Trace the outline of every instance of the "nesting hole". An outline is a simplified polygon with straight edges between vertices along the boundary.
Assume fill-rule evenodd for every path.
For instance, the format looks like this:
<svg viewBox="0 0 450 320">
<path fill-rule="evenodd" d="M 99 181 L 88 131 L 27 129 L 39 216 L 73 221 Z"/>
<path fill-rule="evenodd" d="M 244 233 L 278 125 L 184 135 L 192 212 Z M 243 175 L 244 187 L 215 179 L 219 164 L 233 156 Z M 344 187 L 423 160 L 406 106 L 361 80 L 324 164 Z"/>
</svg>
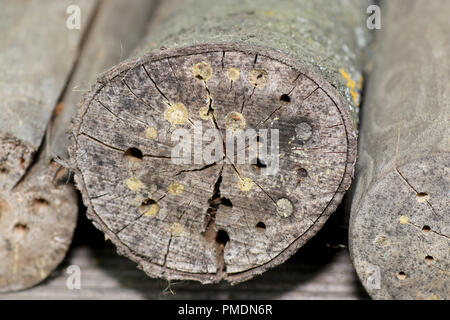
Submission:
<svg viewBox="0 0 450 320">
<path fill-rule="evenodd" d="M 308 177 L 308 173 L 306 169 L 302 168 L 301 167 L 298 171 L 298 177 L 300 178 L 304 178 Z"/>
<path fill-rule="evenodd" d="M 417 201 L 421 203 L 426 202 L 429 198 L 429 194 L 425 192 L 419 192 L 421 193 L 417 193 L 416 197 Z"/>
<path fill-rule="evenodd" d="M 130 148 L 125 151 L 124 156 L 127 160 L 132 161 L 139 161 L 143 159 L 143 155 L 142 151 L 137 148 L 133 148 Z"/>
<path fill-rule="evenodd" d="M 434 260 L 434 258 L 432 256 L 428 255 L 425 257 L 425 261 L 427 264 L 431 264 Z"/>
<path fill-rule="evenodd" d="M 422 232 L 427 233 L 431 231 L 431 227 L 427 225 L 425 225 L 424 227 L 423 225 Z"/>
<path fill-rule="evenodd" d="M 43 208 L 47 207 L 50 205 L 49 201 L 43 198 L 36 198 L 34 199 L 33 200 L 33 205 L 32 203 L 33 209 L 33 210 L 36 214 L 38 212 Z"/>
<path fill-rule="evenodd" d="M 397 278 L 400 280 L 405 280 L 407 276 L 406 275 L 404 272 L 400 272 L 397 274 Z"/>
<path fill-rule="evenodd" d="M 28 232 L 29 230 L 28 226 L 24 223 L 16 223 L 13 228 L 13 232 L 15 236 L 20 237 L 20 238 L 25 236 Z"/>
<path fill-rule="evenodd" d="M 228 233 L 224 230 L 219 230 L 216 235 L 216 242 L 220 245 L 225 246 L 227 242 L 229 242 L 230 239 Z"/>
<path fill-rule="evenodd" d="M 221 205 L 223 205 L 227 207 L 233 207 L 233 205 L 230 199 L 222 197 L 221 200 Z"/>
<path fill-rule="evenodd" d="M 139 211 L 142 215 L 143 214 L 149 210 L 151 206 L 151 205 L 156 204 L 156 201 L 152 199 L 148 198 L 144 200 L 139 207 Z"/>
<path fill-rule="evenodd" d="M 280 96 L 280 100 L 281 102 L 290 103 L 291 101 L 291 99 L 289 95 L 287 94 L 283 94 Z"/>
<path fill-rule="evenodd" d="M 262 168 L 266 168 L 268 166 L 258 158 L 257 157 L 256 161 L 253 161 L 251 162 L 255 164 L 252 164 L 253 168 L 258 171 L 262 169 Z M 257 163 L 254 163 L 255 162 Z"/>
<path fill-rule="evenodd" d="M 263 231 L 267 228 L 266 227 L 265 223 L 261 222 L 258 222 L 255 227 L 257 227 L 255 228 L 259 231 Z"/>
</svg>

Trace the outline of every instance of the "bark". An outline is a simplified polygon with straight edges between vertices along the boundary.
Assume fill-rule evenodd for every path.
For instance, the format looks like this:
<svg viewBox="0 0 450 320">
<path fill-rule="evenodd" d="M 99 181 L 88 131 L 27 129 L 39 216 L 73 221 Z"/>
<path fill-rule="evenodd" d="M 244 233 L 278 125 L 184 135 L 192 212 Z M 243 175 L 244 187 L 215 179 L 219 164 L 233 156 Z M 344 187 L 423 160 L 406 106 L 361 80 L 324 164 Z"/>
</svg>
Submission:
<svg viewBox="0 0 450 320">
<path fill-rule="evenodd" d="M 0 291 L 20 290 L 30 287 L 43 280 L 61 262 L 70 244 L 77 217 L 77 196 L 73 187 L 69 183 L 68 172 L 58 164 L 65 161 L 55 161 L 56 158 L 67 158 L 68 141 L 65 134 L 76 108 L 76 103 L 85 84 L 93 81 L 99 72 L 119 62 L 136 44 L 148 19 L 153 2 L 141 0 L 126 3 L 116 0 L 103 1 L 65 1 L 31 2 L 12 5 L 11 1 L 6 2 L 6 10 L 2 12 L 10 20 L 0 19 L 11 42 L 7 42 L 7 49 L 1 58 L 6 62 L 0 72 L 10 81 L 2 85 L 4 100 L 10 102 L 0 105 L 1 115 L 10 114 L 0 119 L 6 142 L 13 141 L 15 149 L 6 149 L 4 144 L 0 151 L 9 156 L 0 163 L 5 170 L 0 193 L 0 227 L 2 231 L 0 245 Z M 81 10 L 81 30 L 66 30 L 66 7 L 74 4 L 79 5 Z M 29 151 L 29 162 L 17 160 L 17 150 L 22 147 Z M 11 59 L 17 59 L 22 65 L 13 64 Z M 117 23 L 118 17 L 122 18 L 123 26 Z M 29 87 L 25 93 L 19 90 Z M 28 70 L 32 70 L 31 74 L 24 74 Z M 25 169 L 19 171 L 21 163 Z M 26 98 L 29 93 L 33 98 Z M 32 43 L 33 39 L 40 44 Z"/>
<path fill-rule="evenodd" d="M 450 44 L 450 26 L 447 14 L 450 10 L 450 1 L 428 1 L 414 0 L 405 5 L 402 1 L 384 1 L 383 6 L 383 27 L 378 39 L 373 75 L 370 80 L 363 114 L 357 175 L 351 207 L 350 236 L 350 246 L 353 262 L 362 281 L 370 295 L 377 299 L 448 299 L 450 290 L 449 264 L 450 260 L 449 187 L 448 167 L 450 163 L 449 120 L 450 84 L 449 78 Z"/>
<path fill-rule="evenodd" d="M 338 205 L 351 182 L 356 154 L 356 123 L 364 45 L 368 40 L 365 24 L 365 7 L 361 1 L 237 1 L 215 2 L 199 0 L 195 1 L 164 1 L 150 28 L 150 34 L 133 59 L 119 65 L 98 79 L 96 85 L 85 97 L 74 123 L 74 141 L 70 150 L 78 186 L 88 207 L 88 215 L 117 247 L 119 252 L 136 262 L 150 276 L 171 279 L 192 279 L 207 283 L 225 280 L 235 283 L 246 280 L 283 262 L 316 233 Z M 279 171 L 274 175 L 266 175 L 266 169 L 277 161 L 260 155 L 243 164 L 232 162 L 237 150 L 221 148 L 218 159 L 177 165 L 171 153 L 177 144 L 171 137 L 177 128 L 192 132 L 201 128 L 220 130 L 219 141 L 229 133 L 245 129 L 279 129 Z M 257 142 L 263 144 L 272 138 L 255 132 L 260 135 Z M 207 138 L 199 135 L 203 146 L 211 143 Z M 197 139 L 194 147 L 203 151 Z"/>
</svg>

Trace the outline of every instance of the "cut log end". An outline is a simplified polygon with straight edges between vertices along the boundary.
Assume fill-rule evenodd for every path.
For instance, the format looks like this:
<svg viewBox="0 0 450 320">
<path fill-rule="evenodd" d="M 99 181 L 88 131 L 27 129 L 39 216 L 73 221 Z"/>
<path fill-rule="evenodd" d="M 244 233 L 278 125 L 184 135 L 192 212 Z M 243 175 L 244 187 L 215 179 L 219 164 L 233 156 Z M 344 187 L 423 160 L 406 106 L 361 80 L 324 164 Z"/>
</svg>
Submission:
<svg viewBox="0 0 450 320">
<path fill-rule="evenodd" d="M 12 191 L 0 190 L 0 292 L 6 292 L 27 289 L 44 280 L 50 273 L 63 259 L 70 244 L 77 219 L 77 207 L 75 191 L 71 186 L 66 184 L 60 166 L 51 166 L 45 175 L 25 181 Z"/>
<path fill-rule="evenodd" d="M 117 247 L 119 252 L 134 260 L 151 276 L 172 279 L 193 279 L 206 283 L 224 280 L 238 283 L 283 262 L 317 232 L 340 201 L 351 180 L 355 155 L 356 138 L 348 109 L 332 86 L 298 62 L 276 51 L 247 45 L 204 45 L 160 51 L 120 65 L 100 79 L 96 89 L 87 95 L 75 122 L 74 141 L 71 151 L 78 173 L 76 179 L 89 209 L 89 216 Z M 250 156 L 250 141 L 245 146 L 245 163 L 236 160 L 241 150 L 237 144 L 232 150 L 227 142 L 228 135 L 244 131 L 251 142 L 268 147 L 267 155 Z M 184 163 L 172 155 L 179 144 L 180 133 L 188 134 L 192 145 L 192 163 Z M 215 134 L 208 135 L 208 131 L 219 132 L 220 150 L 215 150 L 213 160 L 204 156 Z M 279 150 L 274 157 L 270 157 L 276 134 L 279 138 Z M 275 168 L 273 175 L 267 173 Z"/>
<path fill-rule="evenodd" d="M 33 160 L 33 156 L 36 150 L 24 144 L 20 141 L 16 139 L 4 136 L 0 136 L 0 189 L 9 189 L 15 186 L 20 180 L 25 173 L 28 167 Z"/>
<path fill-rule="evenodd" d="M 449 181 L 444 164 L 450 163 L 450 156 L 445 154 L 409 163 L 388 174 L 371 187 L 353 217 L 350 230 L 350 247 L 354 265 L 362 282 L 371 296 L 377 299 L 448 299 L 450 283 L 448 274 L 450 269 L 450 231 L 448 227 L 450 223 L 448 212 L 449 202 L 448 197 Z"/>
</svg>

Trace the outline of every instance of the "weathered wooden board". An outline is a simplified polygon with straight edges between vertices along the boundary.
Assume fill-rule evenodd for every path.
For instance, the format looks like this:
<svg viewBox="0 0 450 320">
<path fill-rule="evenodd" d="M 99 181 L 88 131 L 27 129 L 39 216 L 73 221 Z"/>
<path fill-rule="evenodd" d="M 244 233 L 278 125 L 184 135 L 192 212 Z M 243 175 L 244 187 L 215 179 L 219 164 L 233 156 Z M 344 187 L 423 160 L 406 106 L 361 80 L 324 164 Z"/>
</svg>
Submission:
<svg viewBox="0 0 450 320">
<path fill-rule="evenodd" d="M 99 78 L 94 88 L 85 97 L 74 124 L 73 143 L 70 151 L 77 183 L 94 224 L 117 246 L 119 253 L 133 260 L 149 275 L 171 279 L 190 279 L 208 283 L 226 280 L 235 283 L 246 280 L 283 262 L 316 233 L 338 205 L 351 182 L 356 154 L 356 122 L 364 46 L 368 39 L 365 23 L 366 2 L 356 1 L 237 1 L 215 2 L 198 0 L 164 2 L 156 21 L 160 21 L 143 45 L 145 54 L 121 64 Z M 215 159 L 192 159 L 192 164 L 177 164 L 172 153 L 177 144 L 173 139 L 179 128 L 191 133 L 199 128 L 216 130 L 219 147 Z M 244 129 L 267 129 L 273 142 L 273 130 L 279 131 L 279 151 L 274 158 L 247 155 L 245 164 L 232 161 L 239 150 L 231 150 L 224 140 L 229 133 L 242 133 Z M 202 130 L 194 145 L 194 153 L 211 142 Z M 269 141 L 260 132 L 251 135 L 259 145 Z M 265 170 L 278 162 L 280 170 L 270 177 Z"/>
<path fill-rule="evenodd" d="M 363 114 L 357 175 L 351 208 L 350 245 L 353 262 L 363 283 L 372 297 L 378 299 L 450 299 L 450 293 L 450 177 L 449 173 L 450 159 L 450 23 L 448 17 L 450 2 L 444 0 L 430 1 L 414 0 L 405 5 L 404 1 L 385 1 L 382 8 L 383 16 L 383 28 L 380 32 L 375 52 L 375 62 L 367 93 Z"/>
<path fill-rule="evenodd" d="M 53 160 L 58 157 L 67 160 L 67 150 L 68 142 L 66 134 L 71 118 L 76 111 L 76 106 L 85 85 L 93 81 L 100 72 L 117 63 L 135 47 L 148 22 L 154 2 L 141 0 L 126 2 L 117 0 L 73 2 L 61 1 L 25 3 L 27 8 L 16 3 L 16 8 L 8 1 L 8 19 L 13 9 L 19 14 L 27 13 L 30 19 L 39 16 L 39 27 L 31 31 L 31 22 L 24 17 L 24 25 L 19 28 L 13 20 L 5 22 L 5 27 L 16 28 L 25 34 L 9 50 L 25 60 L 30 66 L 32 73 L 26 77 L 19 74 L 14 78 L 18 86 L 28 85 L 34 88 L 33 95 L 38 98 L 40 94 L 48 99 L 48 114 L 31 104 L 17 105 L 5 104 L 0 107 L 17 118 L 15 123 L 23 123 L 24 134 L 19 126 L 1 127 L 6 129 L 10 128 L 19 145 L 31 146 L 32 153 L 40 152 L 34 156 L 36 160 L 16 183 L 16 171 L 3 181 L 17 185 L 11 188 L 7 184 L 0 193 L 0 226 L 1 232 L 0 253 L 0 291 L 24 289 L 44 279 L 62 260 L 71 241 L 77 215 L 77 197 L 64 169 Z M 66 29 L 66 7 L 76 4 L 80 5 L 81 27 L 79 31 Z M 25 42 L 34 39 L 35 33 L 39 35 L 38 39 L 43 47 L 36 49 L 37 55 L 26 56 L 35 50 Z M 21 166 L 10 157 L 0 163 L 6 171 Z M 16 83 L 4 83 L 5 90 L 13 92 Z M 54 82 L 55 86 L 42 86 L 42 79 Z M 37 135 L 43 135 L 48 126 L 44 144 L 40 146 L 42 138 L 38 139 Z M 7 97 L 6 101 L 26 101 L 21 98 L 14 100 Z M 68 44 L 66 37 L 70 39 L 76 35 L 77 42 L 73 39 Z M 15 119 L 4 117 L 8 122 Z M 12 150 L 10 155 L 16 155 L 16 151 Z M 47 22 L 47 16 L 53 17 Z M 40 50 L 46 50 L 41 56 Z M 48 122 L 53 111 L 53 118 Z M 0 152 L 10 150 L 3 148 Z"/>
</svg>

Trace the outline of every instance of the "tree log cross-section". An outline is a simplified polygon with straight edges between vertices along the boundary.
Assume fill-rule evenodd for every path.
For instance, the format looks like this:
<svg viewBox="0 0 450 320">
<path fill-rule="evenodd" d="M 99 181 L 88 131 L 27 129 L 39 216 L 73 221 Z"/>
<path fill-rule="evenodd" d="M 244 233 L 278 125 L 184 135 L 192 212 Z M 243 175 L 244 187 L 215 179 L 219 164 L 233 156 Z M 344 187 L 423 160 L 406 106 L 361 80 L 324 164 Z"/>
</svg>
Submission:
<svg viewBox="0 0 450 320">
<path fill-rule="evenodd" d="M 100 77 L 81 103 L 73 128 L 73 141 L 70 151 L 77 183 L 94 224 L 117 246 L 118 252 L 134 261 L 150 276 L 171 279 L 188 279 L 209 283 L 225 280 L 235 283 L 249 279 L 283 262 L 317 232 L 340 202 L 352 179 L 356 153 L 356 134 L 355 123 L 357 104 L 350 96 L 360 94 L 351 77 L 361 73 L 363 47 L 358 45 L 356 27 L 364 21 L 365 7 L 353 0 L 348 6 L 335 6 L 330 2 L 325 14 L 342 15 L 335 30 L 347 36 L 341 39 L 342 59 L 327 57 L 331 49 L 324 35 L 334 32 L 329 20 L 318 19 L 322 8 L 307 1 L 270 1 L 254 2 L 229 1 L 224 4 L 205 1 L 188 1 L 154 30 L 144 44 L 160 48 L 120 64 Z M 277 43 L 279 39 L 289 41 L 289 34 L 299 34 L 276 23 L 289 23 L 305 32 L 304 49 L 295 49 L 287 43 Z M 242 149 L 230 147 L 230 134 L 246 133 L 249 141 Z M 251 147 L 265 145 L 270 150 L 277 143 L 279 147 L 275 156 L 269 151 L 252 158 Z M 244 15 L 243 20 L 250 26 L 245 30 L 232 25 L 234 15 Z M 190 155 L 187 163 L 173 155 L 179 146 Z M 272 33 L 250 37 L 252 30 L 270 28 Z M 246 153 L 244 164 L 235 160 L 242 150 Z M 222 27 L 232 33 L 232 37 L 220 37 Z M 198 41 L 190 41 L 188 34 L 198 32 Z M 308 29 L 317 23 L 309 41 Z M 276 174 L 266 174 L 276 164 Z M 211 160 L 204 155 L 209 153 L 214 155 Z M 208 149 L 218 140 L 213 151 Z M 312 22 L 305 22 L 308 13 Z M 292 2 L 300 8 L 292 8 Z"/>
</svg>

